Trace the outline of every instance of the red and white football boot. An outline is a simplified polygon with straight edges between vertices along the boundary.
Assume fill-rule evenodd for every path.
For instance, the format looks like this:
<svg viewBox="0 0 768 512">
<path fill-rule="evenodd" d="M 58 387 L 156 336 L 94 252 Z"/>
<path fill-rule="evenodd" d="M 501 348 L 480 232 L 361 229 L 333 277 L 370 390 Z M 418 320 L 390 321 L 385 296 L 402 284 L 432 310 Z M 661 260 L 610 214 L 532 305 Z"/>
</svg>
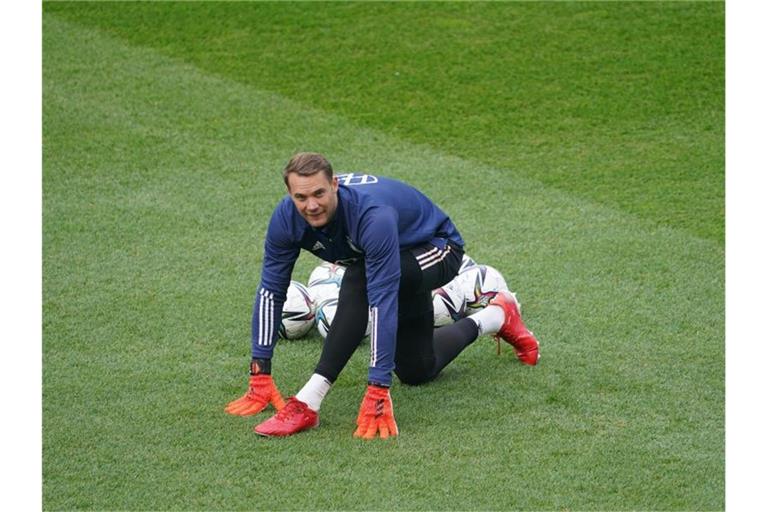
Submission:
<svg viewBox="0 0 768 512">
<path fill-rule="evenodd" d="M 539 343 L 532 333 L 528 330 L 521 318 L 519 304 L 515 296 L 511 293 L 507 291 L 499 291 L 489 304 L 499 306 L 504 310 L 505 318 L 504 323 L 499 331 L 496 333 L 495 338 L 498 342 L 499 338 L 503 339 L 514 347 L 518 359 L 525 364 L 533 366 L 537 364 L 540 356 L 539 351 Z"/>
<path fill-rule="evenodd" d="M 305 430 L 317 427 L 319 424 L 319 418 L 318 413 L 310 409 L 307 404 L 299 400 L 294 397 L 290 397 L 283 408 L 279 412 L 269 419 L 254 427 L 254 432 L 259 435 L 266 437 L 280 437 L 289 436 Z"/>
</svg>

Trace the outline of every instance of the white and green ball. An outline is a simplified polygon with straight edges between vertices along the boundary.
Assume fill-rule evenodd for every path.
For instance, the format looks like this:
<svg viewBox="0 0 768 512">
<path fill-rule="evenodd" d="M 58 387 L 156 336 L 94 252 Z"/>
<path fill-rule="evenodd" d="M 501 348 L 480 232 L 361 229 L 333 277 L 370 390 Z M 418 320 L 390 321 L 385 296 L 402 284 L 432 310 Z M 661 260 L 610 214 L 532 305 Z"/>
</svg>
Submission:
<svg viewBox="0 0 768 512">
<path fill-rule="evenodd" d="M 503 290 L 510 291 L 504 278 L 498 270 L 488 265 L 479 264 L 467 268 L 458 274 L 451 283 L 454 286 L 463 294 L 466 305 L 466 314 L 470 315 L 486 307 L 499 291 Z"/>
<path fill-rule="evenodd" d="M 319 303 L 316 309 L 316 326 L 319 333 L 324 340 L 326 338 L 336 315 L 338 304 L 338 298 L 334 297 L 325 300 Z M 365 336 L 370 335 L 371 325 L 370 316 L 366 327 Z"/>
<path fill-rule="evenodd" d="M 316 306 L 329 299 L 338 298 L 340 288 L 343 277 L 345 271 L 345 267 L 328 262 L 324 262 L 319 265 L 311 272 L 307 285 L 315 300 Z"/>
<path fill-rule="evenodd" d="M 278 329 L 278 334 L 281 338 L 290 340 L 300 338 L 306 335 L 311 329 L 315 322 L 315 302 L 310 290 L 301 283 L 297 281 L 291 281 L 287 291 L 287 296 L 283 307 L 281 323 Z"/>
<path fill-rule="evenodd" d="M 439 327 L 453 323 L 466 316 L 466 303 L 463 292 L 454 285 L 452 281 L 442 287 L 432 291 L 434 319 L 434 326 Z"/>
</svg>

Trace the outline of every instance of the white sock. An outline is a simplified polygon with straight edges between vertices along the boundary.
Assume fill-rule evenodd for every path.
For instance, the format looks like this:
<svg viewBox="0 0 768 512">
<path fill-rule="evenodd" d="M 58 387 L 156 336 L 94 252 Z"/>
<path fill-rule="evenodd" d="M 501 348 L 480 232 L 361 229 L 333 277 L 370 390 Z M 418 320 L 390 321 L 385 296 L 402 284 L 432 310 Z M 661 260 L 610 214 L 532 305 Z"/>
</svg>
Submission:
<svg viewBox="0 0 768 512">
<path fill-rule="evenodd" d="M 324 377 L 318 374 L 313 374 L 303 388 L 294 396 L 299 400 L 307 404 L 309 408 L 316 412 L 319 411 L 322 401 L 330 389 L 331 387 L 331 382 Z"/>
<path fill-rule="evenodd" d="M 489 305 L 488 306 L 476 313 L 468 317 L 477 324 L 479 331 L 479 335 L 494 334 L 500 330 L 503 325 L 505 318 L 504 310 L 501 306 Z"/>
</svg>

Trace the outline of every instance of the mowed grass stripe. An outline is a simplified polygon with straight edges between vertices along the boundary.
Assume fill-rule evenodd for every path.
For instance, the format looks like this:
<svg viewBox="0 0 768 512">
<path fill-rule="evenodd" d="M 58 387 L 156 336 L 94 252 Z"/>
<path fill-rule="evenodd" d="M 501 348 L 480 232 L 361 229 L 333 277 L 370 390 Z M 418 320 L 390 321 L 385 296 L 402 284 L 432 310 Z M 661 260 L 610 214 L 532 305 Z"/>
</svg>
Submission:
<svg viewBox="0 0 768 512">
<path fill-rule="evenodd" d="M 723 507 L 723 253 L 717 244 L 579 199 L 509 172 L 441 154 L 259 90 L 217 77 L 45 14 L 44 23 L 44 496 L 46 508 L 248 508 L 441 509 L 571 508 L 576 509 L 714 509 Z M 369 169 L 416 183 L 453 214 L 476 260 L 496 266 L 520 294 L 527 319 L 545 344 L 541 367 L 520 368 L 509 351 L 495 358 L 490 340 L 477 342 L 433 384 L 418 389 L 396 385 L 393 391 L 402 434 L 396 442 L 365 444 L 350 437 L 365 375 L 366 349 L 358 351 L 322 409 L 322 428 L 284 442 L 263 442 L 249 432 L 253 421 L 224 416 L 221 406 L 242 391 L 248 348 L 250 303 L 258 278 L 262 237 L 271 208 L 283 193 L 278 171 L 288 156 L 297 149 L 321 149 L 343 170 Z M 284 393 L 294 393 L 312 369 L 320 349 L 316 339 L 278 345 L 275 376 Z M 315 262 L 302 257 L 296 275 L 305 279 Z"/>
<path fill-rule="evenodd" d="M 81 24 L 99 28 L 137 45 L 150 47 L 212 73 L 281 95 L 412 142 L 426 143 L 440 151 L 499 168 L 509 169 L 583 197 L 724 243 L 725 3 L 721 2 L 341 2 L 116 3 L 110 2 L 74 3 L 46 3 L 46 9 Z"/>
</svg>

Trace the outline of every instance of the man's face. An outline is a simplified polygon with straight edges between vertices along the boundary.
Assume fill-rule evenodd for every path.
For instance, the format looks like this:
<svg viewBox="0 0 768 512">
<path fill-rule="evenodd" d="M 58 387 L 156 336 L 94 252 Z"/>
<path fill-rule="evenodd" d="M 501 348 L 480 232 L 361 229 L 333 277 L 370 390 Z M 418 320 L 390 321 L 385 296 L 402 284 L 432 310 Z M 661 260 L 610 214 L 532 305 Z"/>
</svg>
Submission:
<svg viewBox="0 0 768 512">
<path fill-rule="evenodd" d="M 288 192 L 297 210 L 312 227 L 319 228 L 324 226 L 332 220 L 338 204 L 338 179 L 334 176 L 330 181 L 322 171 L 310 176 L 302 176 L 295 173 L 288 174 Z"/>
</svg>

